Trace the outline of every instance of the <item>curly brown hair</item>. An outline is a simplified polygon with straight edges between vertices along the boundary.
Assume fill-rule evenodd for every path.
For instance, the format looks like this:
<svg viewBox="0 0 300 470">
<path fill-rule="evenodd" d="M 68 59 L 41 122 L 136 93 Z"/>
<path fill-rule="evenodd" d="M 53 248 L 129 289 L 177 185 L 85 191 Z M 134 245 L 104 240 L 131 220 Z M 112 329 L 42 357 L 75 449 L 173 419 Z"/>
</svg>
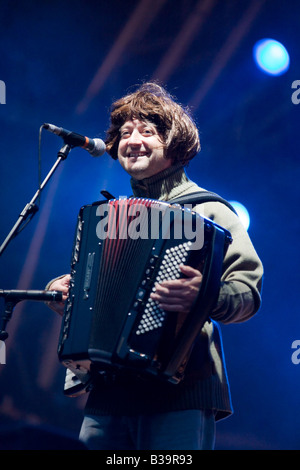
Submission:
<svg viewBox="0 0 300 470">
<path fill-rule="evenodd" d="M 165 146 L 165 157 L 173 160 L 173 163 L 180 163 L 184 166 L 200 151 L 200 143 L 198 130 L 190 114 L 188 109 L 178 104 L 175 100 L 164 88 L 157 84 L 152 82 L 147 82 L 142 85 L 134 92 L 123 97 L 112 104 L 110 117 L 111 123 L 110 127 L 107 131 L 106 140 L 106 149 L 113 159 L 118 159 L 118 148 L 120 137 L 120 129 L 126 121 L 136 118 L 155 125 L 158 133 L 161 137 Z"/>
</svg>

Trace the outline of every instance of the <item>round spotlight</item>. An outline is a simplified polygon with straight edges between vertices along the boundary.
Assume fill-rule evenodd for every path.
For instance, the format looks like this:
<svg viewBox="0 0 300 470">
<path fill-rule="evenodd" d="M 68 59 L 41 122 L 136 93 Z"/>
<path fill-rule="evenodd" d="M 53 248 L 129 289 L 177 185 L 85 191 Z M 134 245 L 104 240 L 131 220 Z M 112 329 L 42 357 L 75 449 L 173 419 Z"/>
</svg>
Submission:
<svg viewBox="0 0 300 470">
<path fill-rule="evenodd" d="M 290 62 L 289 54 L 284 46 L 279 42 L 275 40 L 271 39 L 262 39 L 255 44 L 253 51 L 254 59 L 260 69 L 261 69 L 266 73 L 272 75 L 280 75 L 284 73 L 288 70 Z"/>
<path fill-rule="evenodd" d="M 234 208 L 236 210 L 237 214 L 239 217 L 246 230 L 248 230 L 250 223 L 250 216 L 248 211 L 243 204 L 240 203 L 236 201 L 230 201 L 230 203 Z"/>
</svg>

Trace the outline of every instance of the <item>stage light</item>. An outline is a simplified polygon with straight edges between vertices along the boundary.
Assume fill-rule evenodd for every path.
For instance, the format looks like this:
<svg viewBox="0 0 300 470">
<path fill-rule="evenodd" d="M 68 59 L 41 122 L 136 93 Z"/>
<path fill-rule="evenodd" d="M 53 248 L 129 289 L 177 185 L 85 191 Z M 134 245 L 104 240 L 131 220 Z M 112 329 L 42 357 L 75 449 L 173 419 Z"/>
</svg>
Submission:
<svg viewBox="0 0 300 470">
<path fill-rule="evenodd" d="M 284 73 L 288 70 L 290 62 L 290 58 L 288 53 L 285 47 L 279 42 L 275 40 L 271 39 L 262 39 L 255 44 L 253 49 L 253 53 L 254 59 L 259 68 L 263 70 L 266 73 L 272 75 L 280 75 Z"/>
<path fill-rule="evenodd" d="M 236 201 L 230 201 L 230 203 L 236 211 L 242 223 L 246 229 L 247 230 L 248 230 L 250 223 L 250 216 L 248 211 L 244 205 Z"/>
</svg>

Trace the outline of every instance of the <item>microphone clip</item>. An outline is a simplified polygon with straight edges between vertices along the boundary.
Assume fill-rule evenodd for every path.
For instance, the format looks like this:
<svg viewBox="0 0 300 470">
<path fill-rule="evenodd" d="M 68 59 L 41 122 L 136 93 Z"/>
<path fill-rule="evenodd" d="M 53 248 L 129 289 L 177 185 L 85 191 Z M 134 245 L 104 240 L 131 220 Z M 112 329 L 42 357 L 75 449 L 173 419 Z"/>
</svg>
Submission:
<svg viewBox="0 0 300 470">
<path fill-rule="evenodd" d="M 65 144 L 59 151 L 57 155 L 57 157 L 61 159 L 61 160 L 65 160 L 68 156 L 72 148 L 70 145 L 65 142 Z"/>
</svg>

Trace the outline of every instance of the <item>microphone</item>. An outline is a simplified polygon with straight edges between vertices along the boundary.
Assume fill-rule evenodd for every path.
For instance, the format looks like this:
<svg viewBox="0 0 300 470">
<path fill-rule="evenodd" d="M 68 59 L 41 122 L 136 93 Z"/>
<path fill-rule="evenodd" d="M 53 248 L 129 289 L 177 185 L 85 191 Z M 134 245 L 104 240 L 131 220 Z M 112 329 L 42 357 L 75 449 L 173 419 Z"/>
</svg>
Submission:
<svg viewBox="0 0 300 470">
<path fill-rule="evenodd" d="M 0 297 L 4 297 L 8 301 L 13 301 L 13 300 L 18 302 L 24 300 L 32 300 L 49 302 L 54 301 L 62 301 L 62 291 L 48 291 L 42 290 L 44 291 L 34 290 L 0 290 Z"/>
<path fill-rule="evenodd" d="M 54 125 L 52 124 L 46 123 L 42 125 L 45 129 L 63 138 L 64 142 L 72 147 L 76 147 L 78 146 L 83 148 L 87 150 L 93 157 L 97 157 L 103 155 L 106 150 L 106 146 L 103 140 L 96 138 L 92 139 Z"/>
</svg>

